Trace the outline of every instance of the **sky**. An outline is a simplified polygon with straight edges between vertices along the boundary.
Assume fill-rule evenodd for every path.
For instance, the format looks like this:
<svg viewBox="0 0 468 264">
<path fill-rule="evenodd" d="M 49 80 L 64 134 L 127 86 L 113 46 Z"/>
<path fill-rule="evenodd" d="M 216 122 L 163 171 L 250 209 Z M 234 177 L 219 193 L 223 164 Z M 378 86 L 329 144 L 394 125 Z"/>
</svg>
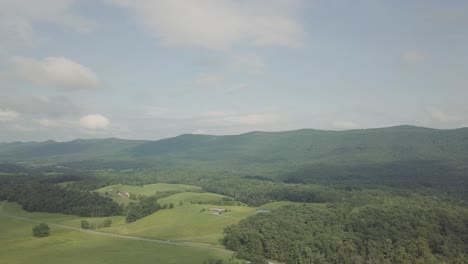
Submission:
<svg viewBox="0 0 468 264">
<path fill-rule="evenodd" d="M 446 129 L 468 126 L 468 1 L 396 0 L 139 0 L 0 0 L 0 142 L 52 140 L 66 141 L 81 138 L 101 138 L 112 137 L 155 140 L 188 133 L 225 135 L 257 131 L 280 131 L 307 128 L 334 130 L 383 127 L 403 124 Z"/>
</svg>

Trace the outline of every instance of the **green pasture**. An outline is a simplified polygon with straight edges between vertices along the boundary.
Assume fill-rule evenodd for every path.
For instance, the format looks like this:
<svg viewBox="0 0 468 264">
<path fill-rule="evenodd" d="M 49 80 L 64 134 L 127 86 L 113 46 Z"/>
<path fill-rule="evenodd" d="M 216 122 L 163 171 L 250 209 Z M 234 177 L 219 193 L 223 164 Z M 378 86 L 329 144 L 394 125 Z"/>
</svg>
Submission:
<svg viewBox="0 0 468 264">
<path fill-rule="evenodd" d="M 201 263 L 208 258 L 225 259 L 230 258 L 229 254 L 206 249 L 202 249 L 185 246 L 169 245 L 111 237 L 101 235 L 70 230 L 58 227 L 51 226 L 51 236 L 44 238 L 33 237 L 31 231 L 35 223 L 13 219 L 0 215 L 0 263 L 13 264 L 60 264 L 64 263 L 71 264 L 125 264 L 129 263 L 140 264 L 152 263 L 177 264 L 185 264 Z M 31 214 L 38 219 L 52 219 L 66 222 L 74 216 L 60 216 L 41 214 Z M 9 206 L 3 213 L 15 211 L 24 216 L 32 216 Z M 1 204 L 5 207 L 5 203 Z"/>
</svg>

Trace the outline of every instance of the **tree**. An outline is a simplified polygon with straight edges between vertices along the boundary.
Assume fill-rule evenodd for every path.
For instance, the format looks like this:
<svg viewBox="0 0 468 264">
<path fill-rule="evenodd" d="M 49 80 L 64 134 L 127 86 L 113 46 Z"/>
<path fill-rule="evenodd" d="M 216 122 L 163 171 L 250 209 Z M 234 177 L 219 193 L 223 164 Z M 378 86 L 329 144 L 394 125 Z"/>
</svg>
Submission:
<svg viewBox="0 0 468 264">
<path fill-rule="evenodd" d="M 34 236 L 37 237 L 45 237 L 49 236 L 50 232 L 50 228 L 47 224 L 43 223 L 42 223 L 38 225 L 34 227 L 33 227 L 32 231 Z"/>
<path fill-rule="evenodd" d="M 103 227 L 110 227 L 112 223 L 112 220 L 111 219 L 107 219 L 103 221 L 102 226 Z"/>
<path fill-rule="evenodd" d="M 81 220 L 81 228 L 84 229 L 90 229 L 90 223 L 86 220 Z"/>
<path fill-rule="evenodd" d="M 174 208 L 174 204 L 172 203 L 170 203 L 169 206 L 170 209 Z"/>
<path fill-rule="evenodd" d="M 179 206 L 183 206 L 184 204 L 184 202 L 183 201 L 179 201 Z"/>
<path fill-rule="evenodd" d="M 126 208 L 127 213 L 126 214 L 126 219 L 127 223 L 133 222 L 137 220 L 153 213 L 161 209 L 161 207 L 157 202 L 156 198 L 154 196 L 150 196 L 143 199 L 139 202 L 138 203 L 134 202 L 129 203 Z"/>
</svg>

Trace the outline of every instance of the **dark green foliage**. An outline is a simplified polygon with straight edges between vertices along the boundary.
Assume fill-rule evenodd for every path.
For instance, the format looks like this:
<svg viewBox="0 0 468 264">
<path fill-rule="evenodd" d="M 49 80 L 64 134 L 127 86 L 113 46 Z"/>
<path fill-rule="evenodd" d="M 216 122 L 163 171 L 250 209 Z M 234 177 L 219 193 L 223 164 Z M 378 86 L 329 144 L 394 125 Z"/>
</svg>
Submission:
<svg viewBox="0 0 468 264">
<path fill-rule="evenodd" d="M 112 223 L 112 220 L 110 219 L 105 219 L 102 223 L 98 224 L 98 228 L 102 228 L 111 227 Z"/>
<path fill-rule="evenodd" d="M 161 207 L 157 202 L 156 198 L 152 196 L 144 198 L 139 201 L 141 202 L 131 202 L 126 208 L 126 219 L 127 223 L 133 222 L 137 220 L 153 213 L 161 209 Z"/>
<path fill-rule="evenodd" d="M 49 236 L 50 232 L 50 228 L 47 224 L 43 223 L 42 223 L 38 225 L 34 227 L 33 226 L 32 232 L 35 237 L 45 237 Z"/>
<path fill-rule="evenodd" d="M 90 223 L 86 220 L 81 220 L 81 225 L 80 225 L 82 229 L 90 229 Z"/>
<path fill-rule="evenodd" d="M 64 189 L 57 186 L 45 184 L 22 184 L 20 185 L 8 185 L 0 187 L 0 200 L 7 200 L 11 202 L 17 202 L 22 205 L 23 209 L 31 212 L 38 211 L 43 212 L 73 214 L 81 216 L 101 216 L 118 215 L 122 213 L 121 207 L 109 198 L 103 197 L 96 193 L 82 192 Z"/>
<path fill-rule="evenodd" d="M 174 208 L 174 204 L 172 203 L 169 204 L 169 209 L 173 209 Z M 180 205 L 180 204 L 179 203 L 179 205 Z M 182 203 L 182 205 L 183 205 L 183 204 Z"/>
<path fill-rule="evenodd" d="M 50 184 L 34 183 L 18 183 L 16 184 L 10 184 L 0 185 L 0 200 L 5 200 L 21 204 L 24 210 L 32 212 L 43 212 L 71 214 L 81 216 L 103 216 L 118 215 L 122 214 L 122 208 L 109 198 L 101 196 L 97 193 L 83 192 L 62 188 L 58 186 Z"/>
<path fill-rule="evenodd" d="M 243 264 L 243 262 L 233 258 L 232 258 L 227 261 L 225 261 L 221 259 L 212 259 L 206 260 L 201 264 Z"/>
<path fill-rule="evenodd" d="M 357 206 L 347 203 L 333 203 L 326 207 L 308 206 L 287 206 L 266 214 L 256 215 L 226 229 L 223 243 L 227 248 L 237 251 L 240 257 L 249 259 L 266 258 L 292 263 L 463 263 L 468 262 L 468 210 L 464 207 L 456 206 L 422 197 L 405 198 L 387 196 L 384 203 L 378 200 L 368 201 L 366 205 Z"/>
</svg>

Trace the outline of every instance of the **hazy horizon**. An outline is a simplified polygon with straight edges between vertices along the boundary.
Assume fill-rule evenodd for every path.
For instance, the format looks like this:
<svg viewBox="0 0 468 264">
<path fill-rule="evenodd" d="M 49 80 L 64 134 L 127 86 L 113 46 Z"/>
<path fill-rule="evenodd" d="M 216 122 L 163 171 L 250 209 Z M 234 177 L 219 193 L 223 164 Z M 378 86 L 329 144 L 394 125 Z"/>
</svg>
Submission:
<svg viewBox="0 0 468 264">
<path fill-rule="evenodd" d="M 449 130 L 468 129 L 468 127 L 444 128 L 438 128 L 408 125 L 403 124 L 403 125 L 388 126 L 382 127 L 357 128 L 347 129 L 323 129 L 307 128 L 303 128 L 288 130 L 273 130 L 269 131 L 263 130 L 254 130 L 241 133 L 233 134 L 212 134 L 190 133 L 184 133 L 162 138 L 153 139 L 151 138 L 131 138 L 109 137 L 85 137 L 77 138 L 66 140 L 59 140 L 51 138 L 43 140 L 34 140 L 28 141 L 24 140 L 8 141 L 0 141 L 0 143 L 12 143 L 19 142 L 23 143 L 38 142 L 42 142 L 53 141 L 59 143 L 68 142 L 78 140 L 85 140 L 108 139 L 133 140 L 138 141 L 138 140 L 145 141 L 155 141 L 178 137 L 185 135 L 193 135 L 216 136 L 235 136 L 247 134 L 252 133 L 274 133 L 291 132 L 305 130 L 310 130 L 332 132 L 343 132 L 357 130 L 365 130 L 384 129 L 400 127 L 409 127 L 425 129 L 436 130 Z"/>
<path fill-rule="evenodd" d="M 464 1 L 359 1 L 251 0 L 156 1 L 102 0 L 96 1 L 49 0 L 45 1 L 0 1 L 0 142 L 57 140 L 66 141 L 78 138 L 93 138 L 160 139 L 188 133 L 224 135 L 258 131 L 282 131 L 306 128 L 336 130 L 394 126 L 403 124 L 442 129 L 468 127 L 468 78 L 468 3 Z"/>
</svg>

